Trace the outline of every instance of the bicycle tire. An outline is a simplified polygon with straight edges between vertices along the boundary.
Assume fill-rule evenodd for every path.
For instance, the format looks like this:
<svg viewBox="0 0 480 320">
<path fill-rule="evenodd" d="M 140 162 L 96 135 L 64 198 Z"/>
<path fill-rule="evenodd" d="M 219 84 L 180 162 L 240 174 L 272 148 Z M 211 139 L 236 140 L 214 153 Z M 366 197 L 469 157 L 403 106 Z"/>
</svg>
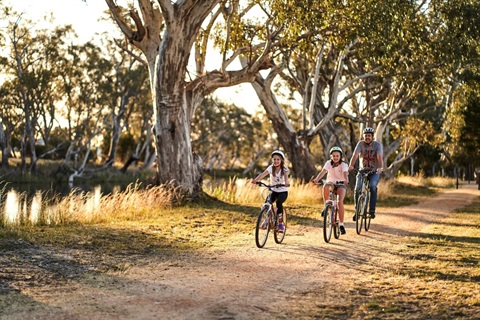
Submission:
<svg viewBox="0 0 480 320">
<path fill-rule="evenodd" d="M 364 227 L 365 231 L 369 231 L 371 222 L 371 219 L 370 214 L 365 214 L 365 216 Z M 367 205 L 369 202 L 370 196 L 368 193 L 366 199 L 365 204 L 366 202 L 365 208 L 365 212 L 367 212 L 366 207 L 367 209 Z"/>
<path fill-rule="evenodd" d="M 329 243 L 332 234 L 333 224 L 332 220 L 333 216 L 333 208 L 331 205 L 327 205 L 325 212 L 323 224 L 323 230 L 324 242 Z"/>
<path fill-rule="evenodd" d="M 362 230 L 363 224 L 363 219 L 364 199 L 364 195 L 362 194 L 361 196 L 360 194 L 357 200 L 355 216 L 356 218 L 356 231 L 358 235 L 360 235 Z"/>
<path fill-rule="evenodd" d="M 284 227 L 284 231 L 282 232 L 278 232 L 278 218 L 275 223 L 274 234 L 274 239 L 277 244 L 281 244 L 283 241 L 284 240 L 287 229 L 287 217 L 286 210 L 284 207 L 283 211 L 282 216 Z"/>
<path fill-rule="evenodd" d="M 255 236 L 256 246 L 259 248 L 263 248 L 266 243 L 270 229 L 270 223 L 269 218 L 270 220 L 269 212 L 268 208 L 262 208 L 258 216 L 256 225 Z M 262 229 L 262 225 L 265 220 L 269 221 L 266 225 L 265 229 Z"/>
<path fill-rule="evenodd" d="M 340 235 L 340 227 L 338 217 L 338 207 L 335 209 L 336 213 L 335 211 L 333 222 L 334 220 L 333 227 L 333 234 L 335 239 L 339 239 Z"/>
</svg>

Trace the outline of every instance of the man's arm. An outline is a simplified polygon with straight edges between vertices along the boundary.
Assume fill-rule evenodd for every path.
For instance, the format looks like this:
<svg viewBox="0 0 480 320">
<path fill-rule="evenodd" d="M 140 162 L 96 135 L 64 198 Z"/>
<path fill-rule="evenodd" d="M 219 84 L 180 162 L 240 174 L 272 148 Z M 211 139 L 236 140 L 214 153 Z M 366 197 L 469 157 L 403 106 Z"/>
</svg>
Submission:
<svg viewBox="0 0 480 320">
<path fill-rule="evenodd" d="M 377 156 L 377 173 L 382 173 L 383 171 L 383 157 L 382 153 L 378 153 Z"/>
</svg>

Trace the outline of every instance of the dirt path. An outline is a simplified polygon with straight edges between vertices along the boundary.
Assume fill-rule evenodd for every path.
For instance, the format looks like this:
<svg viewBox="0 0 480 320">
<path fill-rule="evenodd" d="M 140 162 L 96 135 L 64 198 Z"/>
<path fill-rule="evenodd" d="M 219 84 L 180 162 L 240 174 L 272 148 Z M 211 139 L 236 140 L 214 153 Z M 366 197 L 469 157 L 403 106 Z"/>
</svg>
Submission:
<svg viewBox="0 0 480 320">
<path fill-rule="evenodd" d="M 371 257 L 384 254 L 385 242 L 420 233 L 425 226 L 447 216 L 455 210 L 472 201 L 479 195 L 475 185 L 466 185 L 458 190 L 448 190 L 434 198 L 426 199 L 418 205 L 391 210 L 380 209 L 370 231 L 359 236 L 355 234 L 354 223 L 347 219 L 347 234 L 329 244 L 324 243 L 320 229 L 301 226 L 290 227 L 283 245 L 276 245 L 270 237 L 265 249 L 256 249 L 252 234 L 239 235 L 234 242 L 236 247 L 211 251 L 201 256 L 186 256 L 174 261 L 162 262 L 152 259 L 125 266 L 125 270 L 106 273 L 92 273 L 89 278 L 75 279 L 61 285 L 53 284 L 41 287 L 25 288 L 16 298 L 17 308 L 11 308 L 6 315 L 0 309 L 0 319 L 210 319 L 268 319 L 284 317 L 283 309 L 287 302 L 292 309 L 301 301 L 303 296 L 314 288 L 318 291 L 332 292 L 331 288 L 348 287 L 342 282 L 345 274 L 360 273 L 371 263 Z M 337 298 L 330 294 L 324 294 L 322 304 L 333 302 Z"/>
</svg>

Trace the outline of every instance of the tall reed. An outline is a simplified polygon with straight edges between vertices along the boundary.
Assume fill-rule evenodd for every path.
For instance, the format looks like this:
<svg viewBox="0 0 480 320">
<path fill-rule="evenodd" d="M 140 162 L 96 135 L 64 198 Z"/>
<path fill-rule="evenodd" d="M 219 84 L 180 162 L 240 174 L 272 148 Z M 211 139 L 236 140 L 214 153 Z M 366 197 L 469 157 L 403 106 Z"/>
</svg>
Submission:
<svg viewBox="0 0 480 320">
<path fill-rule="evenodd" d="M 99 187 L 89 193 L 73 189 L 66 197 L 44 193 L 40 202 L 34 199 L 27 203 L 26 197 L 16 197 L 21 200 L 13 204 L 4 203 L 4 211 L 8 213 L 8 205 L 13 206 L 15 210 L 8 214 L 2 214 L 0 224 L 5 226 L 19 224 L 60 225 L 70 223 L 79 223 L 102 222 L 116 220 L 133 220 L 137 218 L 146 218 L 157 213 L 159 209 L 170 208 L 181 196 L 177 189 L 170 186 L 157 186 L 144 189 L 140 184 L 136 183 L 130 185 L 125 191 L 102 195 Z M 35 217 L 34 222 L 30 217 Z"/>
</svg>

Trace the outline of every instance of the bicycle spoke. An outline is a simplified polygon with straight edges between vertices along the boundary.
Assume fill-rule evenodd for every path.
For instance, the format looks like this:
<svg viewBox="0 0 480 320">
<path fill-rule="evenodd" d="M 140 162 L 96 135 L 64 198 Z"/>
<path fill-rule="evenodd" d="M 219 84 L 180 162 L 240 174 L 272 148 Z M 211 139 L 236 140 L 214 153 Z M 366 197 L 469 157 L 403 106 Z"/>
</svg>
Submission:
<svg viewBox="0 0 480 320">
<path fill-rule="evenodd" d="M 328 205 L 324 216 L 324 222 L 323 229 L 324 241 L 328 243 L 330 241 L 333 229 L 333 220 L 332 222 L 333 214 L 333 207 L 330 205 Z"/>
<path fill-rule="evenodd" d="M 287 229 L 287 218 L 286 209 L 284 208 L 283 210 L 282 219 L 284 227 L 284 228 L 283 232 L 279 232 L 278 229 L 278 220 L 275 224 L 274 233 L 274 239 L 277 244 L 280 244 L 284 240 Z"/>
<path fill-rule="evenodd" d="M 257 219 L 255 234 L 255 238 L 256 244 L 258 248 L 263 248 L 267 240 L 269 231 L 270 231 L 270 217 L 268 208 L 263 208 L 260 212 Z"/>
<path fill-rule="evenodd" d="M 357 200 L 356 211 L 356 233 L 360 235 L 362 228 L 363 224 L 364 196 L 362 195 L 360 195 Z"/>
</svg>

